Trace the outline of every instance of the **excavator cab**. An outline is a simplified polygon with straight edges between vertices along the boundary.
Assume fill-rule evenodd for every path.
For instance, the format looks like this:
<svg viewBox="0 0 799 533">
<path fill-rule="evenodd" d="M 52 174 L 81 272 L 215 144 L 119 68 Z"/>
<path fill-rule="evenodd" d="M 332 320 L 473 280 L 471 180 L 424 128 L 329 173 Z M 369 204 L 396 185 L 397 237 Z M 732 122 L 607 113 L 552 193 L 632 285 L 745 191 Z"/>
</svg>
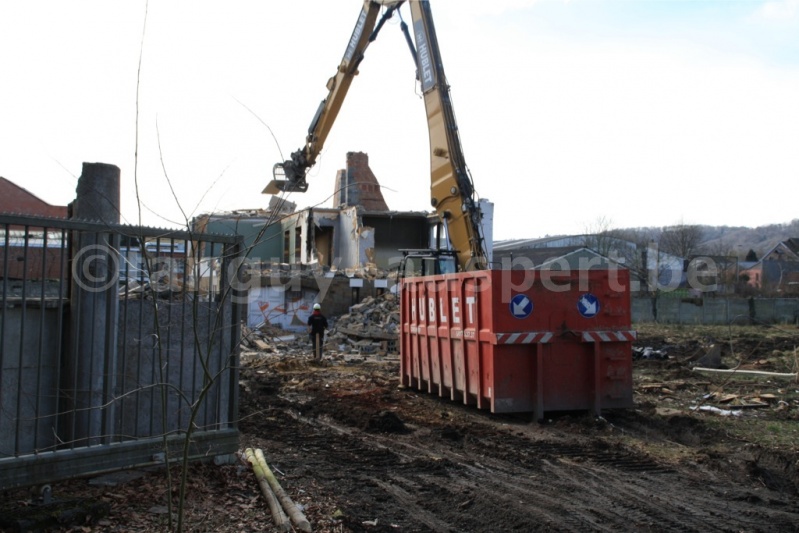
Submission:
<svg viewBox="0 0 799 533">
<path fill-rule="evenodd" d="M 455 251 L 449 250 L 423 249 L 405 249 L 399 250 L 404 254 L 399 267 L 399 278 L 456 273 L 458 270 L 457 255 Z"/>
</svg>

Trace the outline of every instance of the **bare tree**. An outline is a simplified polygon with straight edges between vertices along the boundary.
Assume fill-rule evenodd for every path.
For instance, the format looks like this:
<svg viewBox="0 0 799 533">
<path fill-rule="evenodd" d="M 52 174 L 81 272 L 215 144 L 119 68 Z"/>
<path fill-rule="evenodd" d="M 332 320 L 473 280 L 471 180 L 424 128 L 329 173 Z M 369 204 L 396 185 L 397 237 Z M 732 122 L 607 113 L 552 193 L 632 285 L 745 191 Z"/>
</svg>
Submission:
<svg viewBox="0 0 799 533">
<path fill-rule="evenodd" d="M 733 246 L 723 237 L 718 239 L 711 244 L 702 246 L 697 251 L 706 254 L 710 256 L 729 257 L 737 256 L 737 253 L 734 246 Z"/>
<path fill-rule="evenodd" d="M 615 250 L 620 260 L 640 282 L 640 291 L 649 292 L 649 275 L 650 264 L 657 264 L 656 257 L 650 257 L 651 250 L 658 250 L 652 244 L 658 241 L 660 233 L 658 229 L 650 228 L 633 228 L 633 229 L 616 230 L 617 242 L 630 243 L 626 246 L 618 246 Z"/>
<path fill-rule="evenodd" d="M 686 258 L 696 254 L 700 250 L 700 246 L 703 238 L 703 231 L 701 226 L 686 224 L 682 222 L 673 226 L 663 228 L 660 238 L 660 248 L 666 252 L 679 257 Z"/>
<path fill-rule="evenodd" d="M 719 290 L 724 293 L 732 293 L 736 292 L 738 281 L 740 255 L 741 253 L 740 246 L 737 247 L 729 243 L 728 239 L 723 236 L 706 246 L 700 246 L 698 251 L 706 255 L 715 267 L 716 282 L 719 286 Z"/>
<path fill-rule="evenodd" d="M 612 252 L 618 248 L 619 230 L 612 229 L 612 220 L 604 216 L 599 216 L 594 222 L 585 227 L 583 241 L 583 246 L 591 249 L 604 256 L 610 257 Z"/>
</svg>

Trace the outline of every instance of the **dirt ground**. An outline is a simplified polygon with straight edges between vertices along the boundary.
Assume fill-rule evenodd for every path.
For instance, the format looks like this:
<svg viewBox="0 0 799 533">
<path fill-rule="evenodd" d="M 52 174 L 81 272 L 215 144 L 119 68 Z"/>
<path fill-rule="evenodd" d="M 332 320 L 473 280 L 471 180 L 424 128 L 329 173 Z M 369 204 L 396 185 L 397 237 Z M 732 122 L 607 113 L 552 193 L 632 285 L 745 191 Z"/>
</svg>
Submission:
<svg viewBox="0 0 799 533">
<path fill-rule="evenodd" d="M 331 353 L 320 363 L 300 348 L 244 354 L 241 375 L 241 448 L 261 449 L 279 482 L 317 532 L 430 532 L 585 531 L 799 532 L 799 384 L 796 379 L 762 374 L 705 373 L 692 370 L 699 360 L 706 365 L 774 373 L 796 372 L 799 331 L 795 326 L 714 328 L 640 326 L 633 364 L 635 408 L 601 413 L 549 413 L 541 423 L 529 415 L 497 415 L 416 391 L 399 389 L 399 360 L 396 354 Z M 251 469 L 244 462 L 232 465 L 195 464 L 190 469 L 191 486 L 185 514 L 186 531 L 277 531 Z M 60 531 L 165 531 L 167 522 L 164 471 L 151 471 L 128 483 L 101 489 L 79 479 L 53 487 L 54 495 L 83 496 L 110 504 L 110 514 Z"/>
</svg>

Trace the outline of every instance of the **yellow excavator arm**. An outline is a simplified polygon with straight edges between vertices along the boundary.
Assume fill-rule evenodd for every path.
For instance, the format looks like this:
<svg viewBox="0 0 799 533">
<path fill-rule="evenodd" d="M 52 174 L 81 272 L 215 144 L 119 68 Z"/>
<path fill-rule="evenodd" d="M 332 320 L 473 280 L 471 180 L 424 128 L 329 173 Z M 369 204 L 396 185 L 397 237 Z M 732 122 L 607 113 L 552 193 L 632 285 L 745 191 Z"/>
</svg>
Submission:
<svg viewBox="0 0 799 533">
<path fill-rule="evenodd" d="M 428 0 L 408 0 L 411 12 L 413 35 L 412 39 L 403 20 L 401 26 L 416 63 L 417 74 L 426 107 L 431 155 L 431 204 L 445 227 L 460 270 L 465 271 L 488 268 L 481 229 L 481 214 L 475 199 L 473 183 L 465 164 L 459 135 Z M 368 46 L 376 37 L 383 25 L 403 4 L 404 0 L 366 0 L 336 74 L 327 83 L 328 95 L 320 104 L 308 130 L 305 145 L 291 154 L 291 159 L 274 165 L 273 179 L 263 192 L 267 194 L 276 194 L 280 192 L 305 192 L 308 186 L 306 176 L 322 149 Z M 377 23 L 381 8 L 385 10 Z"/>
<path fill-rule="evenodd" d="M 481 229 L 481 213 L 476 203 L 473 183 L 465 163 L 457 124 L 455 118 L 429 4 L 426 0 L 412 0 L 410 4 L 416 53 L 417 73 L 424 99 L 427 117 L 430 146 L 431 174 L 431 204 L 447 229 L 449 240 L 456 254 L 459 268 L 464 271 L 488 268 Z"/>
<path fill-rule="evenodd" d="M 403 2 L 398 0 L 382 2 L 371 0 L 365 0 L 360 14 L 341 61 L 335 73 L 327 82 L 328 95 L 320 104 L 310 124 L 304 146 L 293 152 L 290 159 L 275 165 L 273 169 L 274 179 L 262 193 L 275 194 L 282 191 L 291 192 L 305 192 L 307 188 L 306 174 L 315 163 L 324 146 L 327 137 L 341 108 L 353 79 L 358 73 L 358 68 L 364 57 L 365 50 L 376 37 L 383 24 Z M 385 4 L 386 10 L 381 18 L 380 23 L 376 25 L 377 17 Z"/>
</svg>

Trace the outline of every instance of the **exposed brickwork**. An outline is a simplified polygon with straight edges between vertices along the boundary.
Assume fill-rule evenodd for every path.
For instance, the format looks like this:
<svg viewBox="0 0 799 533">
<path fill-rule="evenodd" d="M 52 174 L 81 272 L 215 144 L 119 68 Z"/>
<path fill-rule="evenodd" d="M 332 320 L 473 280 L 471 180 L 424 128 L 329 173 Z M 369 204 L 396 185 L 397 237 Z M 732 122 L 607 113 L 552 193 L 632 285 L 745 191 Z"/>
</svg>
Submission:
<svg viewBox="0 0 799 533">
<path fill-rule="evenodd" d="M 65 248 L 57 247 L 61 241 L 51 241 L 47 244 L 54 247 L 44 250 L 40 247 L 11 246 L 7 252 L 8 260 L 8 266 L 5 261 L 6 252 L 0 255 L 0 276 L 6 277 L 10 280 L 20 280 L 25 279 L 30 281 L 46 279 L 53 280 L 69 278 L 67 262 L 67 253 Z"/>
<path fill-rule="evenodd" d="M 38 216 L 62 218 L 67 218 L 67 206 L 54 206 L 47 203 L 37 197 L 25 189 L 0 176 L 0 212 Z"/>
<path fill-rule="evenodd" d="M 66 251 L 61 245 L 62 235 L 48 235 L 47 248 L 43 247 L 43 228 L 30 228 L 29 240 L 21 242 L 19 237 L 12 237 L 7 250 L 0 258 L 0 276 L 4 275 L 10 279 L 25 279 L 29 280 L 48 279 L 57 279 L 67 272 L 66 263 Z M 0 176 L 0 213 L 18 214 L 67 219 L 67 207 L 50 205 L 23 188 Z M 13 226 L 7 229 L 20 231 L 24 228 Z M 6 255 L 8 259 L 8 265 L 4 264 Z"/>
<path fill-rule="evenodd" d="M 388 211 L 388 207 L 382 194 L 379 183 L 369 166 L 367 154 L 362 152 L 347 152 L 346 168 L 337 172 L 335 183 L 335 207 L 340 208 L 346 206 L 360 206 L 369 211 Z"/>
</svg>

